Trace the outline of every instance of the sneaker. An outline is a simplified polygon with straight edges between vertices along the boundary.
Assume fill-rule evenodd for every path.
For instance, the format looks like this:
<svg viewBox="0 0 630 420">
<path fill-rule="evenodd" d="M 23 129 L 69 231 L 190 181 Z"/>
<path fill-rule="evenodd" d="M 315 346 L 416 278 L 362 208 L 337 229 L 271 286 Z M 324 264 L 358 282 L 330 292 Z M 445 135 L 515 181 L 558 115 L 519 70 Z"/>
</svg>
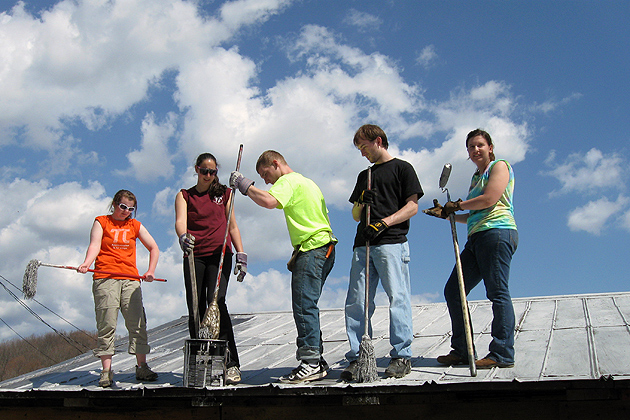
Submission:
<svg viewBox="0 0 630 420">
<path fill-rule="evenodd" d="M 231 366 L 233 367 L 228 368 L 226 373 L 225 380 L 225 385 L 233 385 L 237 384 L 241 382 L 241 373 L 239 367 L 235 366 Z"/>
<path fill-rule="evenodd" d="M 356 379 L 357 369 L 357 361 L 355 360 L 350 362 L 348 366 L 343 370 L 340 376 L 340 379 L 346 382 L 348 382 L 352 381 Z"/>
<path fill-rule="evenodd" d="M 110 368 L 110 370 L 103 370 L 100 374 L 100 376 L 98 384 L 99 386 L 104 388 L 109 387 L 113 384 L 113 372 Z"/>
<path fill-rule="evenodd" d="M 437 357 L 437 362 L 443 365 L 449 365 L 447 366 L 463 364 L 468 364 L 468 360 L 467 358 L 463 358 L 451 351 L 448 355 L 444 355 L 440 356 Z"/>
<path fill-rule="evenodd" d="M 279 378 L 279 381 L 285 383 L 294 383 L 292 384 L 317 380 L 324 378 L 327 374 L 327 370 L 328 366 L 326 362 L 321 359 L 317 365 L 313 366 L 303 360 L 298 367 L 294 369 L 287 375 Z"/>
<path fill-rule="evenodd" d="M 388 378 L 394 377 L 395 378 L 401 378 L 405 376 L 411 372 L 411 362 L 409 359 L 399 358 L 393 358 L 390 362 L 385 372 L 385 377 Z"/>
<path fill-rule="evenodd" d="M 158 377 L 157 373 L 153 372 L 146 363 L 142 363 L 141 366 L 136 366 L 136 379 L 142 381 L 155 381 Z"/>
<path fill-rule="evenodd" d="M 497 361 L 496 361 L 488 356 L 485 357 L 485 358 L 475 361 L 475 364 L 478 369 L 490 369 L 494 367 L 503 368 L 510 368 L 514 367 L 514 363 L 501 363 Z"/>
</svg>

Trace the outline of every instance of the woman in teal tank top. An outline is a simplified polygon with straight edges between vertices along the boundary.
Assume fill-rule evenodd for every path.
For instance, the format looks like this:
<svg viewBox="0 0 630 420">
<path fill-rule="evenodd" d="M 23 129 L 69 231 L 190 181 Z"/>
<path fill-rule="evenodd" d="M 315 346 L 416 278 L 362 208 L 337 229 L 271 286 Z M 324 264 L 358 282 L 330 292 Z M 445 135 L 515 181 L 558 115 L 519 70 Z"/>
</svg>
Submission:
<svg viewBox="0 0 630 420">
<path fill-rule="evenodd" d="M 497 367 L 504 368 L 514 366 L 514 340 L 515 316 L 508 285 L 511 260 L 518 244 L 518 236 L 513 209 L 514 172 L 506 160 L 496 160 L 493 151 L 494 147 L 490 134 L 478 128 L 467 135 L 466 144 L 470 160 L 478 167 L 472 178 L 468 196 L 465 201 L 448 202 L 444 206 L 444 216 L 459 210 L 469 210 L 466 214 L 455 214 L 455 221 L 468 224 L 468 240 L 461 254 L 461 259 L 466 295 L 483 280 L 488 298 L 492 303 L 493 319 L 491 330 L 492 340 L 489 346 L 489 353 L 482 359 L 475 361 L 478 369 Z M 444 292 L 451 319 L 452 327 L 451 351 L 449 355 L 438 357 L 438 362 L 445 364 L 468 364 L 462 311 L 460 301 L 457 273 L 455 267 L 446 284 Z"/>
</svg>

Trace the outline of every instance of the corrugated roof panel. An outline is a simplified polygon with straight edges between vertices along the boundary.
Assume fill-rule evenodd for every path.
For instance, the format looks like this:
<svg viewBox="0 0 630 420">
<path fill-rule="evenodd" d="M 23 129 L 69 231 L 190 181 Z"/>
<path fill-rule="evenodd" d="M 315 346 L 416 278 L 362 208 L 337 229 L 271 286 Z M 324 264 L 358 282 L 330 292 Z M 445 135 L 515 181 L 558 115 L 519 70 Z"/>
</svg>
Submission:
<svg viewBox="0 0 630 420">
<path fill-rule="evenodd" d="M 445 302 L 413 306 L 414 334 L 412 372 L 403 379 L 382 379 L 372 384 L 351 384 L 357 386 L 418 385 L 433 381 L 439 384 L 477 382 L 540 381 L 575 379 L 597 379 L 602 376 L 630 378 L 630 360 L 626 352 L 630 348 L 630 293 L 597 294 L 514 299 L 516 322 L 516 366 L 509 369 L 478 370 L 478 377 L 471 377 L 468 366 L 440 366 L 435 359 L 439 355 L 448 353 L 450 349 L 450 320 Z M 273 383 L 281 387 L 345 387 L 349 385 L 339 381 L 339 376 L 346 364 L 344 356 L 348 349 L 343 309 L 321 310 L 321 319 L 326 359 L 332 369 L 324 380 L 302 385 L 279 385 L 275 381 L 297 365 L 294 322 L 291 312 L 278 312 L 232 315 L 241 365 L 243 381 L 239 387 L 254 387 Z M 114 389 L 183 387 L 184 344 L 188 336 L 186 316 L 149 331 L 152 353 L 148 356 L 151 367 L 160 375 L 157 382 L 142 384 L 135 380 L 135 357 L 126 353 L 127 339 L 119 340 L 113 362 L 116 383 Z M 101 390 L 97 385 L 101 362 L 88 353 L 60 364 L 0 383 L 0 391 L 51 390 Z M 489 301 L 472 301 L 469 306 L 474 327 L 474 339 L 479 358 L 485 356 L 491 337 L 492 306 Z M 377 307 L 372 319 L 374 335 L 372 341 L 381 378 L 389 360 L 389 313 L 387 307 Z"/>
</svg>

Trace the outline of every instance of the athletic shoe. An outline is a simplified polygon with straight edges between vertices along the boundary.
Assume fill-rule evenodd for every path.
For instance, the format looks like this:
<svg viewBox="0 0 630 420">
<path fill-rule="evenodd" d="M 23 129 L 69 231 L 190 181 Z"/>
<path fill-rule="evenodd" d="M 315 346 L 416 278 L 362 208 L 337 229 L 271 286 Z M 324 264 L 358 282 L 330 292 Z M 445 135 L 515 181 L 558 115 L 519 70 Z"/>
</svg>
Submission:
<svg viewBox="0 0 630 420">
<path fill-rule="evenodd" d="M 235 366 L 231 366 L 233 367 L 228 368 L 226 373 L 225 380 L 225 385 L 233 385 L 237 384 L 241 382 L 241 373 L 239 367 Z"/>
<path fill-rule="evenodd" d="M 100 374 L 100 376 L 98 384 L 99 386 L 104 388 L 109 387 L 113 384 L 113 372 L 110 368 L 110 370 L 103 370 Z"/>
<path fill-rule="evenodd" d="M 510 368 L 514 367 L 514 363 L 501 363 L 497 361 L 496 361 L 488 356 L 484 358 L 476 361 L 475 364 L 478 369 L 490 369 L 494 367 L 503 368 Z"/>
<path fill-rule="evenodd" d="M 317 364 L 313 366 L 304 361 L 302 361 L 298 367 L 294 369 L 287 375 L 279 378 L 279 381 L 285 383 L 292 383 L 294 384 L 322 379 L 327 375 L 328 364 L 322 359 Z"/>
<path fill-rule="evenodd" d="M 355 360 L 350 362 L 348 366 L 343 370 L 340 376 L 340 379 L 346 382 L 350 382 L 351 381 L 356 380 L 357 374 L 357 361 Z"/>
<path fill-rule="evenodd" d="M 153 372 L 146 363 L 142 363 L 141 366 L 136 366 L 136 379 L 142 381 L 155 381 L 158 377 L 157 373 Z"/>
<path fill-rule="evenodd" d="M 448 355 L 444 355 L 440 356 L 437 357 L 437 362 L 443 365 L 449 365 L 447 366 L 463 364 L 468 364 L 468 360 L 467 358 L 463 358 L 451 351 Z"/>
<path fill-rule="evenodd" d="M 393 358 L 390 362 L 385 372 L 385 377 L 388 378 L 394 377 L 395 378 L 401 378 L 405 376 L 411 372 L 411 362 L 409 359 L 399 358 Z"/>
</svg>

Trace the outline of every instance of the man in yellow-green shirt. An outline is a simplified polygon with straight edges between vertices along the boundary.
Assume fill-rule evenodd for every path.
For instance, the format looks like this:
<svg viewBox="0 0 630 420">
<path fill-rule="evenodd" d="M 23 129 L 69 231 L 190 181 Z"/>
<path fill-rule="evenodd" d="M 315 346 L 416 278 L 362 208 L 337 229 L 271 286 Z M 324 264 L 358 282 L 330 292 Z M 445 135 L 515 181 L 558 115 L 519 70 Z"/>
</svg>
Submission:
<svg viewBox="0 0 630 420">
<path fill-rule="evenodd" d="M 273 184 L 269 191 L 262 190 L 254 186 L 254 181 L 244 177 L 240 172 L 232 172 L 230 179 L 231 187 L 250 197 L 256 204 L 269 209 L 283 209 L 291 242 L 295 250 L 288 267 L 292 272 L 291 288 L 292 292 L 292 308 L 298 334 L 296 358 L 300 361 L 300 365 L 287 375 L 280 378 L 280 382 L 297 383 L 320 379 L 326 376 L 328 367 L 323 357 L 323 345 L 321 334 L 318 303 L 324 283 L 334 264 L 335 254 L 334 246 L 337 241 L 332 232 L 324 198 L 318 186 L 311 180 L 292 170 L 282 155 L 276 151 L 268 150 L 259 157 L 256 166 L 256 170 L 266 184 Z"/>
</svg>

